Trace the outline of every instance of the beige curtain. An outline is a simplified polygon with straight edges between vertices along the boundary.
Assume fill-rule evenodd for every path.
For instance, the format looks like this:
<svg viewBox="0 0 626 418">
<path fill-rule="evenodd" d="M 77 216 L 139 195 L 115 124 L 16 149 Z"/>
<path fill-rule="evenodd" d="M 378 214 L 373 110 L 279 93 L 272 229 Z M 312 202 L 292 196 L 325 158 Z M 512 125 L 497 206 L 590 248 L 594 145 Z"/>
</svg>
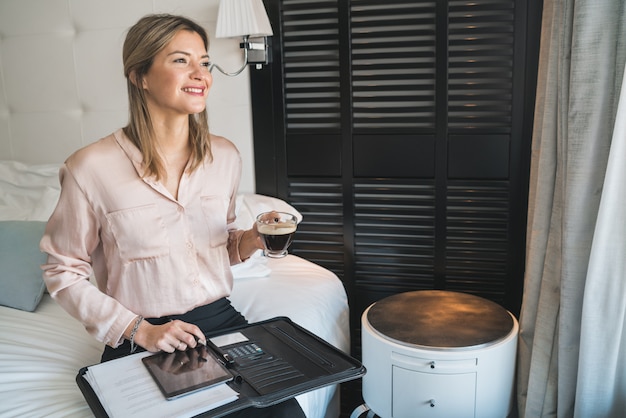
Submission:
<svg viewBox="0 0 626 418">
<path fill-rule="evenodd" d="M 519 417 L 606 417 L 622 411 L 626 395 L 626 356 L 626 333 L 622 327 L 626 314 L 626 233 L 624 218 L 626 214 L 626 180 L 624 147 L 611 146 L 620 134 L 615 122 L 626 119 L 626 110 L 622 104 L 617 115 L 626 51 L 626 8 L 623 0 L 544 0 L 540 59 L 532 153 L 525 283 L 520 322 L 517 387 Z M 607 368 L 618 368 L 612 381 L 606 382 Z M 621 169 L 607 171 L 608 160 Z M 612 356 L 606 365 L 598 354 Z M 614 226 L 619 214 L 623 223 Z M 622 249 L 621 254 L 604 249 Z M 607 326 L 614 320 L 619 326 Z M 604 210 L 599 213 L 601 199 Z M 609 178 L 613 187 L 606 187 Z"/>
</svg>

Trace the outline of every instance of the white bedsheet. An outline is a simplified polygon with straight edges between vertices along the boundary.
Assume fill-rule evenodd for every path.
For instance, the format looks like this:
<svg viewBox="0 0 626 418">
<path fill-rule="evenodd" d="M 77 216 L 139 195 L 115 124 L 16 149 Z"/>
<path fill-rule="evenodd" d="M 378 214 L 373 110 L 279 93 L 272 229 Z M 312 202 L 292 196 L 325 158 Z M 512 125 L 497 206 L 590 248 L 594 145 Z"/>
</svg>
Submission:
<svg viewBox="0 0 626 418">
<path fill-rule="evenodd" d="M 0 417 L 86 417 L 93 416 L 75 382 L 75 376 L 81 367 L 99 362 L 103 346 L 87 334 L 80 323 L 72 318 L 53 301 L 48 294 L 45 294 L 36 311 L 32 313 L 0 306 Z"/>
<path fill-rule="evenodd" d="M 46 293 L 36 311 L 32 313 L 0 306 L 0 417 L 88 417 L 92 414 L 75 382 L 75 376 L 81 367 L 99 362 L 102 346 L 86 333 L 80 324 L 61 309 Z M 254 322 L 278 316 L 287 316 L 300 325 L 337 347 L 347 352 L 349 348 L 348 308 L 346 295 L 340 280 L 331 272 L 296 256 L 290 255 L 283 259 L 267 259 L 267 266 L 272 271 L 269 277 L 236 278 L 231 301 L 250 321 Z M 337 398 L 331 402 L 337 391 L 337 386 L 331 386 L 298 396 L 297 398 L 308 417 L 338 416 Z"/>
</svg>

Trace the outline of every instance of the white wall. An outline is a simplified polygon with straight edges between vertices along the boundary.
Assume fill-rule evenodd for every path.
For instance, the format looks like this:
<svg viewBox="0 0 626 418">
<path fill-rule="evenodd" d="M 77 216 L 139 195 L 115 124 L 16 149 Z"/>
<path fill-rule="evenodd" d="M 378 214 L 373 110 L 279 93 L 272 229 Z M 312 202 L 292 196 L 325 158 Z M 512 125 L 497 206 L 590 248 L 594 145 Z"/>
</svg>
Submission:
<svg viewBox="0 0 626 418">
<path fill-rule="evenodd" d="M 204 26 L 211 38 L 210 55 L 212 60 L 227 70 L 236 70 L 243 61 L 238 39 L 215 39 L 215 24 L 219 0 L 0 0 L 0 160 L 12 159 L 29 163 L 61 163 L 73 151 L 100 138 L 125 125 L 127 120 L 127 98 L 121 58 L 122 44 L 127 29 L 145 14 L 166 12 L 186 15 Z M 240 192 L 254 192 L 254 176 L 249 77 L 248 69 L 238 76 L 229 78 L 214 70 L 214 83 L 208 99 L 209 120 L 211 132 L 227 137 L 239 147 L 244 163 Z"/>
</svg>

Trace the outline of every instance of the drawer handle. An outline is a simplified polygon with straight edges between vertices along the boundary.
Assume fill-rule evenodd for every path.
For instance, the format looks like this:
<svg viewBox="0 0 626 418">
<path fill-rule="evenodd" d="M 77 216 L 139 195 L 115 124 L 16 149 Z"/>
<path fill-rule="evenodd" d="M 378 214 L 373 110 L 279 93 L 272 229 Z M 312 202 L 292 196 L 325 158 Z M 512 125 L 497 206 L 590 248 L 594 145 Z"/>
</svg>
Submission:
<svg viewBox="0 0 626 418">
<path fill-rule="evenodd" d="M 436 365 L 435 361 L 431 361 L 430 363 L 430 367 L 431 369 L 435 369 L 435 363 Z"/>
<path fill-rule="evenodd" d="M 435 401 L 434 399 L 430 399 L 430 407 L 435 407 Z"/>
</svg>

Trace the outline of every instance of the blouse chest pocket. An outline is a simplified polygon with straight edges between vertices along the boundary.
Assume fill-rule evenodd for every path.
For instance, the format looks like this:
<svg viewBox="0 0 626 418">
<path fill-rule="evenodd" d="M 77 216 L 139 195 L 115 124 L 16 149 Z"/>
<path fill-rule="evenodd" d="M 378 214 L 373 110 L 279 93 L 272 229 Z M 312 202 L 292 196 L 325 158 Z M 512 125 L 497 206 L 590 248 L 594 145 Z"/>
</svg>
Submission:
<svg viewBox="0 0 626 418">
<path fill-rule="evenodd" d="M 116 242 L 120 256 L 124 261 L 128 262 L 160 257 L 165 256 L 169 254 L 169 240 L 167 232 L 164 222 L 157 209 L 156 205 L 148 205 L 144 206 L 116 211 L 106 215 L 112 234 Z"/>
<path fill-rule="evenodd" d="M 211 247 L 217 247 L 226 244 L 228 239 L 227 220 L 227 216 L 229 200 L 227 198 L 220 196 L 201 196 L 201 206 L 205 221 L 208 227 L 208 242 Z"/>
</svg>

